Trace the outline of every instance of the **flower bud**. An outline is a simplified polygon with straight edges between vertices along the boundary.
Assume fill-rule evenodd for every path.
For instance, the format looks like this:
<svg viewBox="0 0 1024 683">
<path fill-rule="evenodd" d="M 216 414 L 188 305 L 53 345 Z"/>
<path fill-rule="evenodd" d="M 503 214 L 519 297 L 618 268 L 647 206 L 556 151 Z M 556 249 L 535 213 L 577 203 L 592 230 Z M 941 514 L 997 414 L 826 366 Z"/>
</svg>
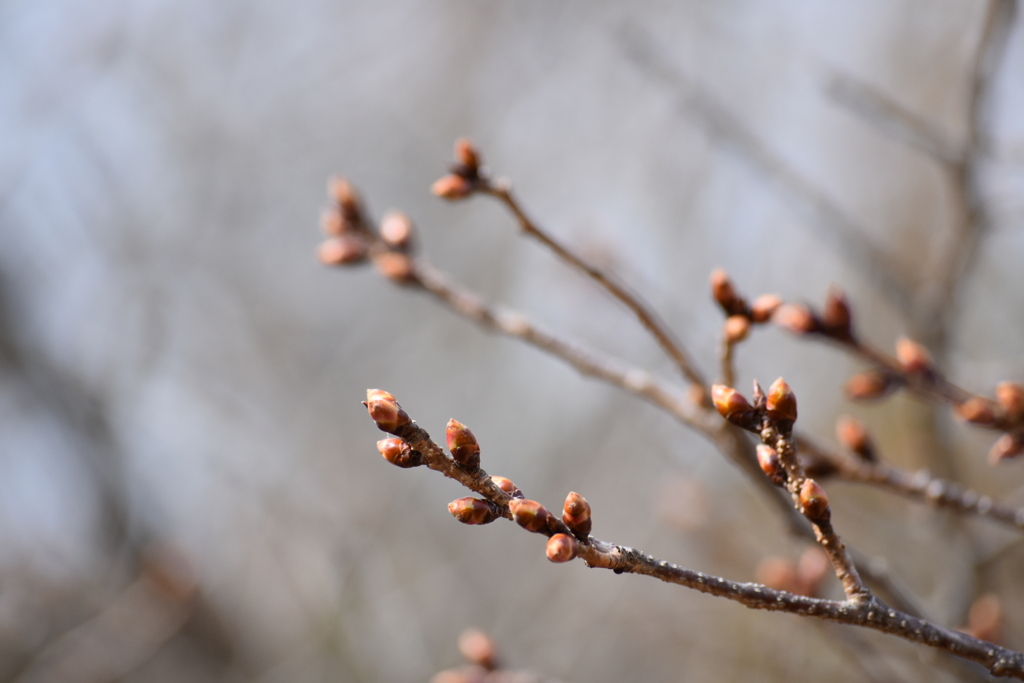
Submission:
<svg viewBox="0 0 1024 683">
<path fill-rule="evenodd" d="M 750 308 L 750 316 L 754 323 L 764 323 L 770 320 L 774 314 L 783 303 L 779 296 L 772 294 L 763 294 L 754 299 Z"/>
<path fill-rule="evenodd" d="M 724 418 L 737 425 L 749 429 L 756 427 L 757 414 L 746 398 L 733 388 L 722 385 L 712 385 L 712 401 L 718 411 Z"/>
<path fill-rule="evenodd" d="M 715 269 L 710 276 L 710 284 L 713 297 L 727 315 L 733 315 L 744 314 L 746 307 L 745 302 L 736 293 L 731 281 L 725 271 L 721 269 Z"/>
<path fill-rule="evenodd" d="M 364 261 L 367 256 L 367 247 L 363 240 L 353 235 L 345 234 L 338 236 L 330 237 L 321 243 L 318 249 L 317 255 L 320 262 L 325 265 L 331 266 L 350 265 Z"/>
<path fill-rule="evenodd" d="M 322 211 L 321 216 L 320 225 L 323 232 L 329 236 L 337 236 L 346 232 L 346 227 L 344 219 L 340 210 L 336 206 Z"/>
<path fill-rule="evenodd" d="M 1011 382 L 1002 382 L 997 385 L 995 392 L 996 399 L 1005 414 L 1007 421 L 1013 424 L 1024 422 L 1024 388 L 1019 384 Z"/>
<path fill-rule="evenodd" d="M 455 158 L 463 168 L 474 176 L 480 168 L 480 156 L 471 141 L 466 138 L 460 138 L 455 143 Z"/>
<path fill-rule="evenodd" d="M 803 483 L 800 490 L 799 497 L 801 511 L 810 521 L 827 521 L 830 516 L 829 503 L 828 498 L 823 488 L 812 479 L 806 479 Z"/>
<path fill-rule="evenodd" d="M 391 211 L 385 215 L 381 222 L 379 230 L 380 237 L 388 246 L 400 251 L 408 251 L 412 245 L 414 229 L 411 219 L 404 213 L 397 211 Z"/>
<path fill-rule="evenodd" d="M 460 522 L 471 525 L 482 525 L 492 522 L 501 516 L 499 509 L 488 501 L 469 497 L 465 497 L 452 501 L 448 506 L 449 512 Z"/>
<path fill-rule="evenodd" d="M 798 577 L 795 563 L 790 559 L 776 556 L 771 556 L 762 560 L 758 565 L 755 571 L 755 580 L 767 587 L 775 590 L 793 593 L 798 593 L 800 588 L 800 582 Z"/>
<path fill-rule="evenodd" d="M 836 422 L 836 438 L 842 444 L 865 460 L 871 462 L 877 462 L 877 456 L 872 442 L 863 424 L 858 420 L 850 416 L 841 416 Z"/>
<path fill-rule="evenodd" d="M 377 442 L 378 449 L 382 456 L 389 462 L 399 467 L 408 468 L 419 466 L 423 464 L 422 453 L 412 450 L 411 445 L 402 439 L 396 438 L 388 438 Z"/>
<path fill-rule="evenodd" d="M 972 396 L 954 408 L 960 417 L 969 423 L 984 426 L 993 425 L 996 421 L 996 404 L 988 399 L 978 396 Z"/>
<path fill-rule="evenodd" d="M 829 290 L 821 316 L 821 323 L 825 333 L 832 338 L 839 340 L 852 340 L 852 317 L 849 305 L 842 291 L 834 287 Z"/>
<path fill-rule="evenodd" d="M 546 550 L 547 558 L 552 562 L 561 563 L 570 561 L 576 557 L 578 553 L 578 544 L 575 538 L 567 534 L 559 533 L 552 536 L 547 543 Z"/>
<path fill-rule="evenodd" d="M 999 641 L 1001 633 L 1001 625 L 1003 618 L 1001 602 L 999 597 L 993 593 L 987 593 L 980 596 L 972 603 L 967 616 L 967 622 L 961 631 L 981 640 L 995 643 Z"/>
<path fill-rule="evenodd" d="M 575 492 L 570 492 L 566 498 L 564 503 L 562 519 L 566 526 L 576 534 L 583 538 L 589 536 L 592 527 L 591 510 L 589 503 L 579 494 Z"/>
<path fill-rule="evenodd" d="M 819 593 L 821 584 L 825 578 L 831 574 L 831 564 L 825 552 L 819 546 L 809 546 L 804 550 L 797 564 L 797 577 L 802 588 L 799 592 L 809 597 L 816 597 Z"/>
<path fill-rule="evenodd" d="M 809 307 L 801 304 L 783 304 L 777 308 L 772 317 L 772 322 L 782 328 L 794 334 L 801 335 L 819 332 L 821 328 L 820 323 Z"/>
<path fill-rule="evenodd" d="M 454 419 L 450 419 L 446 428 L 446 435 L 447 445 L 452 454 L 454 460 L 468 469 L 474 470 L 479 468 L 480 460 L 480 447 L 475 437 L 469 428 Z"/>
<path fill-rule="evenodd" d="M 886 396 L 898 386 L 898 382 L 892 376 L 887 373 L 872 370 L 856 374 L 850 377 L 845 386 L 845 392 L 850 399 L 857 400 L 869 400 L 876 399 Z"/>
<path fill-rule="evenodd" d="M 896 344 L 896 357 L 903 371 L 909 374 L 918 374 L 927 372 L 931 370 L 932 362 L 931 358 L 927 350 L 920 344 L 906 337 L 901 337 Z"/>
<path fill-rule="evenodd" d="M 514 521 L 529 531 L 538 533 L 547 531 L 551 515 L 539 502 L 525 499 L 514 499 L 509 502 L 509 509 L 513 516 Z"/>
<path fill-rule="evenodd" d="M 510 480 L 504 477 L 491 475 L 491 479 L 495 484 L 499 488 L 513 498 L 524 498 L 524 496 L 519 488 Z"/>
<path fill-rule="evenodd" d="M 724 337 L 727 343 L 734 344 L 743 340 L 748 336 L 750 327 L 750 321 L 745 315 L 731 315 L 726 320 L 724 326 Z"/>
<path fill-rule="evenodd" d="M 396 283 L 401 284 L 408 284 L 416 281 L 416 275 L 414 266 L 409 256 L 403 253 L 395 252 L 386 252 L 376 257 L 375 264 L 379 272 L 384 276 Z"/>
<path fill-rule="evenodd" d="M 467 629 L 458 637 L 458 648 L 463 657 L 467 662 L 481 667 L 492 672 L 497 666 L 497 653 L 495 643 L 488 635 L 477 629 Z"/>
<path fill-rule="evenodd" d="M 455 200 L 462 199 L 470 195 L 474 189 L 473 183 L 462 176 L 453 173 L 444 176 L 434 182 L 431 189 L 432 193 L 439 197 L 449 200 Z"/>
<path fill-rule="evenodd" d="M 367 389 L 367 400 L 363 403 L 367 408 L 370 415 L 379 428 L 383 431 L 392 433 L 397 429 L 406 425 L 412 421 L 390 393 L 377 389 Z"/>
<path fill-rule="evenodd" d="M 1017 457 L 1024 453 L 1024 435 L 1018 434 L 1005 434 L 998 439 L 990 450 L 988 458 L 991 465 L 996 465 L 1002 462 L 1003 460 Z"/>
<path fill-rule="evenodd" d="M 767 445 L 761 444 L 756 447 L 756 452 L 758 463 L 765 475 L 777 486 L 783 485 L 786 478 L 786 473 L 782 465 L 776 450 Z"/>
<path fill-rule="evenodd" d="M 788 384 L 780 377 L 770 386 L 766 398 L 766 411 L 769 417 L 781 431 L 787 431 L 791 429 L 797 418 L 797 401 L 794 393 Z"/>
<path fill-rule="evenodd" d="M 350 218 L 354 218 L 358 216 L 360 212 L 361 202 L 358 194 L 349 181 L 343 177 L 333 177 L 329 182 L 328 187 L 328 191 L 342 210 L 344 216 Z"/>
</svg>

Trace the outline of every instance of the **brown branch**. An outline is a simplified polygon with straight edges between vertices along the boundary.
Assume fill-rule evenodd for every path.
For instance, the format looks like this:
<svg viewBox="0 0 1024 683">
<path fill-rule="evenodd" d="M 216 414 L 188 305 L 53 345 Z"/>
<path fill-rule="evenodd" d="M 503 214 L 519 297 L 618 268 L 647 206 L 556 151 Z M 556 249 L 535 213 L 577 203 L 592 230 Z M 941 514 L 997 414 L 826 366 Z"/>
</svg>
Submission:
<svg viewBox="0 0 1024 683">
<path fill-rule="evenodd" d="M 1024 679 L 1024 654 L 1019 653 L 937 625 L 891 608 L 874 596 L 859 600 L 833 601 L 807 597 L 769 588 L 760 584 L 737 582 L 689 569 L 657 558 L 640 550 L 603 541 L 587 534 L 576 534 L 561 520 L 548 515 L 546 525 L 535 530 L 547 536 L 561 534 L 575 538 L 576 554 L 590 567 L 609 569 L 617 574 L 630 573 L 643 575 L 737 602 L 750 608 L 785 612 L 872 629 L 914 642 L 982 664 L 994 675 Z M 466 468 L 447 456 L 435 442 L 394 403 L 400 417 L 395 424 L 383 424 L 371 399 L 370 412 L 380 428 L 407 442 L 413 450 L 423 454 L 424 463 L 431 469 L 439 471 L 481 496 L 497 510 L 495 516 L 513 518 L 509 505 L 514 497 L 497 486 L 483 470 Z"/>
</svg>

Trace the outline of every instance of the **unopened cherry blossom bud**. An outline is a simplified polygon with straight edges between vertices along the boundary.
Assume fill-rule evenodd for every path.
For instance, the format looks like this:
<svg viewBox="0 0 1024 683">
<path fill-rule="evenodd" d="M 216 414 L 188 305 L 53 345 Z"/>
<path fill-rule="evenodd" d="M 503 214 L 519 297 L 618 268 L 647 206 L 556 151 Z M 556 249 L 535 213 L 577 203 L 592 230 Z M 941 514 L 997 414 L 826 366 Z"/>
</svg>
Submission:
<svg viewBox="0 0 1024 683">
<path fill-rule="evenodd" d="M 1004 434 L 995 443 L 990 450 L 988 458 L 991 465 L 996 465 L 1000 463 L 1004 460 L 1018 457 L 1024 454 L 1024 435 L 1018 434 Z"/>
<path fill-rule="evenodd" d="M 754 299 L 750 307 L 750 316 L 753 322 L 758 323 L 763 323 L 768 322 L 783 303 L 780 297 L 774 294 L 763 294 Z"/>
<path fill-rule="evenodd" d="M 747 399 L 734 389 L 723 385 L 712 385 L 712 401 L 719 413 L 726 419 L 741 426 L 746 426 L 750 421 L 750 416 L 754 411 Z"/>
<path fill-rule="evenodd" d="M 909 374 L 917 374 L 927 372 L 931 370 L 932 362 L 930 355 L 924 346 L 906 337 L 901 337 L 896 344 L 896 357 L 902 369 Z"/>
<path fill-rule="evenodd" d="M 387 252 L 376 257 L 374 261 L 379 272 L 384 276 L 398 284 L 408 284 L 416 281 L 415 269 L 411 259 L 408 255 L 398 252 Z"/>
<path fill-rule="evenodd" d="M 1024 422 L 1024 387 L 1017 383 L 1011 382 L 1002 382 L 997 385 L 995 393 L 997 401 L 1004 412 L 1007 421 L 1013 424 Z"/>
<path fill-rule="evenodd" d="M 514 521 L 528 531 L 542 533 L 547 531 L 551 515 L 539 502 L 526 499 L 513 499 L 509 504 L 509 509 L 513 516 Z"/>
<path fill-rule="evenodd" d="M 497 666 L 497 651 L 494 641 L 488 635 L 477 629 L 467 629 L 459 636 L 458 643 L 459 650 L 463 657 L 468 663 L 473 664 L 489 671 L 493 671 Z"/>
<path fill-rule="evenodd" d="M 799 495 L 799 499 L 801 511 L 806 517 L 812 521 L 825 521 L 830 517 L 829 502 L 828 498 L 823 488 L 812 479 L 806 479 L 802 484 Z"/>
<path fill-rule="evenodd" d="M 745 301 L 737 295 L 730 279 L 724 270 L 720 269 L 715 269 L 710 276 L 710 284 L 713 297 L 727 315 L 733 315 L 744 314 L 746 307 Z"/>
<path fill-rule="evenodd" d="M 562 520 L 570 530 L 585 539 L 590 533 L 592 528 L 591 509 L 589 503 L 579 494 L 575 492 L 570 492 L 565 500 L 563 510 Z"/>
<path fill-rule="evenodd" d="M 469 428 L 454 419 L 450 419 L 446 428 L 446 435 L 447 445 L 452 454 L 454 460 L 468 469 L 474 470 L 479 468 L 480 460 L 480 447 L 475 437 Z"/>
<path fill-rule="evenodd" d="M 852 340 L 852 317 L 849 305 L 842 291 L 834 287 L 829 290 L 821 315 L 821 322 L 824 332 L 829 336 L 838 340 Z"/>
<path fill-rule="evenodd" d="M 382 456 L 389 462 L 399 467 L 408 468 L 419 466 L 423 464 L 422 454 L 417 451 L 412 450 L 410 444 L 402 439 L 396 438 L 388 438 L 377 442 L 378 449 Z"/>
<path fill-rule="evenodd" d="M 471 525 L 482 525 L 492 522 L 501 516 L 499 509 L 488 501 L 469 497 L 453 500 L 448 506 L 449 512 L 460 522 Z"/>
<path fill-rule="evenodd" d="M 979 396 L 972 396 L 960 404 L 955 407 L 956 412 L 961 418 L 970 423 L 982 426 L 993 425 L 996 421 L 996 404 L 990 400 Z"/>
<path fill-rule="evenodd" d="M 578 553 L 578 544 L 575 538 L 567 534 L 559 533 L 552 536 L 549 540 L 546 547 L 546 553 L 547 557 L 551 562 L 562 563 L 570 561 L 576 557 Z"/>
<path fill-rule="evenodd" d="M 459 138 L 455 144 L 455 158 L 466 170 L 475 174 L 480 166 L 480 155 L 469 139 L 465 138 Z"/>
<path fill-rule="evenodd" d="M 510 480 L 504 477 L 491 475 L 491 479 L 495 484 L 499 488 L 513 498 L 522 498 L 524 497 L 520 489 Z"/>
<path fill-rule="evenodd" d="M 845 392 L 850 399 L 857 400 L 869 400 L 876 399 L 886 396 L 898 386 L 898 382 L 890 374 L 872 370 L 856 374 L 850 377 L 845 386 Z"/>
<path fill-rule="evenodd" d="M 794 393 L 788 384 L 780 377 L 770 386 L 766 396 L 766 403 L 765 407 L 769 418 L 782 431 L 787 431 L 791 429 L 797 418 L 797 401 Z"/>
<path fill-rule="evenodd" d="M 474 189 L 474 184 L 469 180 L 457 174 L 448 174 L 435 181 L 431 189 L 432 193 L 439 197 L 449 200 L 455 200 L 462 199 L 470 195 Z"/>
<path fill-rule="evenodd" d="M 331 237 L 322 242 L 318 248 L 317 257 L 323 265 L 334 266 L 349 265 L 359 263 L 365 260 L 367 256 L 367 247 L 363 240 L 353 235 L 345 234 L 339 236 Z"/>
<path fill-rule="evenodd" d="M 408 415 L 399 405 L 393 396 L 388 392 L 377 389 L 367 389 L 367 399 L 364 403 L 371 417 L 381 431 L 392 432 L 412 422 Z"/>
<path fill-rule="evenodd" d="M 750 328 L 750 321 L 745 315 L 731 315 L 726 320 L 724 324 L 724 337 L 727 343 L 734 344 L 743 340 L 748 336 Z"/>
<path fill-rule="evenodd" d="M 381 222 L 379 230 L 380 237 L 388 246 L 400 251 L 406 251 L 412 246 L 414 227 L 410 218 L 404 213 L 397 211 L 392 211 L 385 215 Z"/>
<path fill-rule="evenodd" d="M 864 425 L 858 420 L 850 416 L 841 416 L 836 423 L 836 437 L 838 441 L 865 460 L 871 462 L 877 462 L 877 456 L 872 442 Z"/>
<path fill-rule="evenodd" d="M 820 323 L 809 307 L 801 304 L 783 304 L 777 308 L 772 317 L 773 323 L 794 334 L 801 335 L 819 332 L 821 328 Z"/>
<path fill-rule="evenodd" d="M 329 181 L 328 188 L 329 192 L 347 217 L 356 217 L 359 213 L 361 204 L 359 196 L 355 189 L 347 179 L 343 177 L 334 177 Z"/>
<path fill-rule="evenodd" d="M 777 486 L 781 485 L 786 480 L 786 473 L 782 465 L 776 450 L 766 444 L 761 444 L 756 447 L 756 452 L 758 463 L 765 475 Z"/>
</svg>

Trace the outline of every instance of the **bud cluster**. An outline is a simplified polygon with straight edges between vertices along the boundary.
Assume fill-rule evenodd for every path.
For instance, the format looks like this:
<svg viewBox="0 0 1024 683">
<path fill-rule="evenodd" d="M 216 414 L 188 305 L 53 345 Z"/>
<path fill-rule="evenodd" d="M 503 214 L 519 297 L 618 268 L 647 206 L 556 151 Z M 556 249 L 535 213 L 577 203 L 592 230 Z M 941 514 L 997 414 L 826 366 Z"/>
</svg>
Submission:
<svg viewBox="0 0 1024 683">
<path fill-rule="evenodd" d="M 784 304 L 777 307 L 772 318 L 772 322 L 796 335 L 820 334 L 836 341 L 850 344 L 855 342 L 851 308 L 843 292 L 834 286 L 828 291 L 824 305 L 820 313 L 815 312 L 812 308 L 804 304 Z"/>
<path fill-rule="evenodd" d="M 748 336 L 751 324 L 760 324 L 768 322 L 782 303 L 778 296 L 771 294 L 760 295 L 750 304 L 737 293 L 727 273 L 721 269 L 715 269 L 710 276 L 710 285 L 713 298 L 726 314 L 727 318 L 724 327 L 724 337 L 727 343 L 732 344 L 738 343 Z"/>
<path fill-rule="evenodd" d="M 361 200 L 347 179 L 334 177 L 329 183 L 328 192 L 335 203 L 321 215 L 321 228 L 328 238 L 318 247 L 318 258 L 324 265 L 348 265 L 363 262 L 368 258 L 370 232 L 367 227 Z"/>
<path fill-rule="evenodd" d="M 468 139 L 461 138 L 455 142 L 455 152 L 456 162 L 452 165 L 448 174 L 435 181 L 432 187 L 432 191 L 436 196 L 449 200 L 456 200 L 466 198 L 479 189 L 485 180 L 479 153 Z"/>
</svg>

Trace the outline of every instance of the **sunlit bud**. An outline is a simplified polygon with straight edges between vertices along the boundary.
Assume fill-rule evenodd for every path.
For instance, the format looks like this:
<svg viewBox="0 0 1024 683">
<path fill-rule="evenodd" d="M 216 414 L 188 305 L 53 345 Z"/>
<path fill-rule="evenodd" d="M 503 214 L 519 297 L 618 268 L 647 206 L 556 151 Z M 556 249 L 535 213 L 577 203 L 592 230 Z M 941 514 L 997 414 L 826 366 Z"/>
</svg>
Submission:
<svg viewBox="0 0 1024 683">
<path fill-rule="evenodd" d="M 829 504 L 828 498 L 823 488 L 812 479 L 806 479 L 803 483 L 800 490 L 799 499 L 801 511 L 807 518 L 813 521 L 826 520 L 830 517 Z"/>
<path fill-rule="evenodd" d="M 988 456 L 990 464 L 995 465 L 1006 459 L 1014 458 L 1024 454 L 1024 436 L 1017 434 L 1004 434 L 995 443 L 991 449 Z"/>
<path fill-rule="evenodd" d="M 562 520 L 570 530 L 584 538 L 590 534 L 592 528 L 591 509 L 589 503 L 579 494 L 575 492 L 570 492 L 565 500 L 563 510 Z"/>
<path fill-rule="evenodd" d="M 377 446 L 380 453 L 387 461 L 399 467 L 408 468 L 419 466 L 423 464 L 423 458 L 420 452 L 412 450 L 410 444 L 403 440 L 398 438 L 389 438 L 378 441 Z"/>
<path fill-rule="evenodd" d="M 480 156 L 471 141 L 466 138 L 460 138 L 455 143 L 455 159 L 466 169 L 475 173 L 479 169 L 480 163 Z"/>
<path fill-rule="evenodd" d="M 988 399 L 978 396 L 973 396 L 955 407 L 956 412 L 961 418 L 970 423 L 983 426 L 995 424 L 996 419 L 996 404 Z"/>
<path fill-rule="evenodd" d="M 724 338 L 728 343 L 733 344 L 741 341 L 747 337 L 750 329 L 750 321 L 745 315 L 731 315 L 726 320 L 724 324 Z"/>
<path fill-rule="evenodd" d="M 437 196 L 449 200 L 456 200 L 464 198 L 470 195 L 474 191 L 474 186 L 472 182 L 461 176 L 456 174 L 448 174 L 435 181 L 430 190 Z"/>
<path fill-rule="evenodd" d="M 396 283 L 401 284 L 408 284 L 416 281 L 416 275 L 413 263 L 409 256 L 403 253 L 395 252 L 386 252 L 376 257 L 374 262 L 379 272 L 384 276 Z"/>
<path fill-rule="evenodd" d="M 345 216 L 350 217 L 354 217 L 358 215 L 361 202 L 358 194 L 348 180 L 342 177 L 334 177 L 329 181 L 328 190 L 331 195 L 341 208 Z"/>
<path fill-rule="evenodd" d="M 981 640 L 994 643 L 999 641 L 1002 621 L 1002 609 L 1000 599 L 995 593 L 987 593 L 978 597 L 972 604 L 969 611 L 966 624 L 961 631 Z"/>
<path fill-rule="evenodd" d="M 578 553 L 578 544 L 575 538 L 567 534 L 559 533 L 552 536 L 549 540 L 546 547 L 547 558 L 552 562 L 561 563 L 570 561 L 576 557 Z"/>
<path fill-rule="evenodd" d="M 726 419 L 733 423 L 746 428 L 752 428 L 756 414 L 747 399 L 734 389 L 723 385 L 712 385 L 712 401 L 719 413 Z"/>
<path fill-rule="evenodd" d="M 480 447 L 475 437 L 469 428 L 454 419 L 450 419 L 446 428 L 446 435 L 447 445 L 452 454 L 454 460 L 465 467 L 472 470 L 478 468 L 480 463 Z"/>
<path fill-rule="evenodd" d="M 780 377 L 770 386 L 766 397 L 766 411 L 769 417 L 781 431 L 788 431 L 792 427 L 797 418 L 797 401 L 794 393 L 788 384 Z"/>
<path fill-rule="evenodd" d="M 364 403 L 372 419 L 382 431 L 393 432 L 397 429 L 410 423 L 411 421 L 408 415 L 399 405 L 395 399 L 390 393 L 377 389 L 368 389 L 367 394 L 367 399 Z"/>
<path fill-rule="evenodd" d="M 503 491 L 513 498 L 522 498 L 524 497 L 520 489 L 510 480 L 504 477 L 498 476 L 491 476 L 491 480 Z"/>
<path fill-rule="evenodd" d="M 385 215 L 381 222 L 379 230 L 381 239 L 392 248 L 400 250 L 406 250 L 411 246 L 414 230 L 412 222 L 406 214 L 398 211 L 392 211 Z"/>
<path fill-rule="evenodd" d="M 932 362 L 928 351 L 920 344 L 906 337 L 901 337 L 896 344 L 896 357 L 902 369 L 906 372 L 911 374 L 927 372 L 931 369 Z"/>
<path fill-rule="evenodd" d="M 497 507 L 487 501 L 470 497 L 466 497 L 452 501 L 448 506 L 449 512 L 460 522 L 471 525 L 481 525 L 490 523 L 501 516 Z"/>
<path fill-rule="evenodd" d="M 716 269 L 711 273 L 710 280 L 711 289 L 713 297 L 716 301 L 728 315 L 735 315 L 744 313 L 746 307 L 745 303 L 736 293 L 731 281 L 725 271 L 721 269 Z"/>
<path fill-rule="evenodd" d="M 322 231 L 327 235 L 332 236 L 338 236 L 345 232 L 345 222 L 341 212 L 335 207 L 324 210 L 321 214 L 321 218 L 320 223 Z"/>
<path fill-rule="evenodd" d="M 1006 419 L 1012 423 L 1016 423 L 1024 421 L 1024 388 L 1019 384 L 1011 382 L 1002 382 L 997 385 L 995 392 L 996 398 L 1001 408 L 1005 411 Z"/>
<path fill-rule="evenodd" d="M 780 485 L 785 481 L 786 473 L 782 466 L 777 452 L 768 445 L 761 444 L 756 447 L 756 452 L 758 463 L 765 475 L 769 477 L 773 484 Z"/>
<path fill-rule="evenodd" d="M 476 665 L 490 671 L 497 667 L 497 655 L 495 643 L 488 635 L 477 629 L 467 629 L 459 636 L 458 643 L 459 650 L 463 657 L 468 663 Z"/>
<path fill-rule="evenodd" d="M 794 334 L 802 335 L 820 331 L 820 323 L 809 307 L 801 304 L 783 304 L 777 308 L 772 317 L 773 323 Z"/>
<path fill-rule="evenodd" d="M 827 334 L 835 339 L 844 340 L 852 339 L 852 318 L 849 305 L 842 291 L 835 287 L 829 289 L 824 307 L 821 314 L 821 324 Z"/>
<path fill-rule="evenodd" d="M 547 531 L 550 517 L 550 513 L 539 502 L 525 499 L 513 499 L 509 504 L 509 509 L 516 523 L 531 532 L 543 532 Z"/>
<path fill-rule="evenodd" d="M 353 235 L 344 234 L 342 235 L 328 238 L 319 245 L 317 255 L 319 260 L 322 264 L 330 266 L 349 265 L 365 261 L 367 254 L 366 243 L 361 239 Z"/>
<path fill-rule="evenodd" d="M 845 391 L 848 397 L 854 400 L 869 400 L 884 397 L 897 387 L 897 383 L 891 375 L 877 371 L 868 371 L 851 376 L 845 386 Z"/>
<path fill-rule="evenodd" d="M 877 456 L 872 442 L 863 423 L 850 416 L 841 416 L 836 423 L 836 438 L 843 445 L 869 462 L 877 462 Z"/>
<path fill-rule="evenodd" d="M 750 316 L 754 323 L 764 323 L 770 320 L 775 312 L 783 303 L 779 296 L 772 294 L 763 294 L 754 299 L 750 307 Z"/>
</svg>

